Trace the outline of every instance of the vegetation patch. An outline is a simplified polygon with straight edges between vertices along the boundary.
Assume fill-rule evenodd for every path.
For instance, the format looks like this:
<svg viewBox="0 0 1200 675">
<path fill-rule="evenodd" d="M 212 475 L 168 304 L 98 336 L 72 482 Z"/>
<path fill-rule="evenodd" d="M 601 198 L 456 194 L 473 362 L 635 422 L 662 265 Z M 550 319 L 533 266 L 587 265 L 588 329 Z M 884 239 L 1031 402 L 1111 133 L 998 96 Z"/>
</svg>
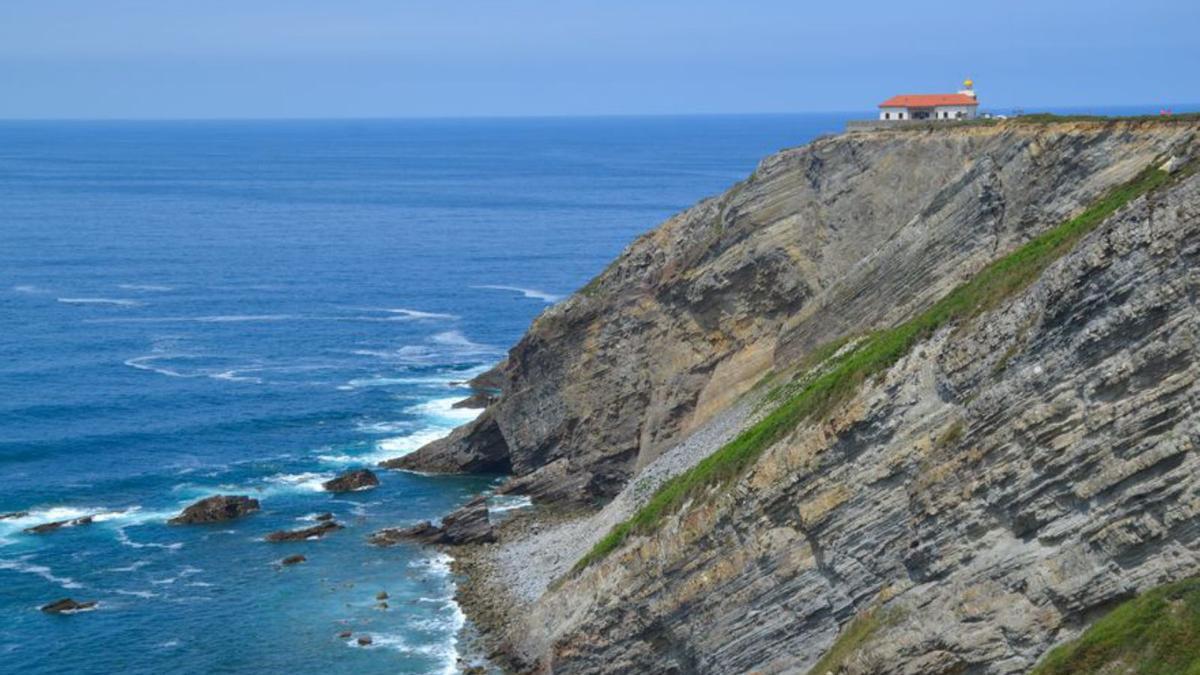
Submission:
<svg viewBox="0 0 1200 675">
<path fill-rule="evenodd" d="M 863 648 L 880 628 L 893 624 L 901 618 L 898 611 L 875 608 L 860 614 L 843 629 L 834 643 L 817 663 L 808 671 L 808 675 L 825 675 L 830 672 L 836 674 L 845 671 L 848 664 Z"/>
<path fill-rule="evenodd" d="M 828 360 L 799 378 L 800 387 L 786 387 L 778 407 L 697 465 L 663 483 L 657 492 L 629 519 L 617 525 L 577 562 L 572 571 L 577 573 L 621 546 L 632 535 L 653 532 L 663 518 L 706 490 L 729 483 L 744 472 L 768 448 L 806 420 L 817 418 L 851 396 L 863 381 L 883 374 L 916 344 L 950 322 L 972 318 L 999 305 L 1004 300 L 1031 284 L 1049 265 L 1070 250 L 1086 234 L 1131 200 L 1163 185 L 1172 175 L 1157 168 L 1157 161 L 1128 182 L 1115 187 L 1079 215 L 1047 231 L 989 265 L 920 314 L 892 328 L 868 334 L 851 347 L 839 351 L 845 340 L 813 350 Z"/>
<path fill-rule="evenodd" d="M 1053 649 L 1034 671 L 1032 675 L 1057 675 L 1097 673 L 1128 673 L 1132 675 L 1200 675 L 1200 576 L 1188 579 L 1156 588 L 1120 605 L 1094 624 L 1078 639 Z"/>
</svg>

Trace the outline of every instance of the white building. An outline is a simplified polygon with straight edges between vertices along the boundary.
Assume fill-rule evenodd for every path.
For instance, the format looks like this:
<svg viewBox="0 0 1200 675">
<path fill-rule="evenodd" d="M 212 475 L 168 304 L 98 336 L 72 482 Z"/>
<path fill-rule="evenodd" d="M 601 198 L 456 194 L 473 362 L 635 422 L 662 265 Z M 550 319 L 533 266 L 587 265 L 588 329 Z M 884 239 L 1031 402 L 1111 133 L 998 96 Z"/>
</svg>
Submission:
<svg viewBox="0 0 1200 675">
<path fill-rule="evenodd" d="M 955 94 L 910 94 L 894 96 L 879 105 L 880 111 L 879 119 L 883 121 L 906 120 L 968 120 L 977 118 L 978 102 L 971 79 L 964 81 L 964 88 Z"/>
</svg>

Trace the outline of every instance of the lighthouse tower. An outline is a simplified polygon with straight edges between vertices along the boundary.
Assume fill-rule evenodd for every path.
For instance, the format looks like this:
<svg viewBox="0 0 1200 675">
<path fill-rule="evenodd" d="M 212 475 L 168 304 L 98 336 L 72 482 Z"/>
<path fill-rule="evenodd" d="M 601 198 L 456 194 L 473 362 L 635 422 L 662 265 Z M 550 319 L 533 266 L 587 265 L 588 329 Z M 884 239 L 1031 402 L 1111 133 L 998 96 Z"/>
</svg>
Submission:
<svg viewBox="0 0 1200 675">
<path fill-rule="evenodd" d="M 958 91 L 959 94 L 971 97 L 973 99 L 977 98 L 976 92 L 974 90 L 974 83 L 972 79 L 968 78 L 963 83 L 963 89 Z"/>
</svg>

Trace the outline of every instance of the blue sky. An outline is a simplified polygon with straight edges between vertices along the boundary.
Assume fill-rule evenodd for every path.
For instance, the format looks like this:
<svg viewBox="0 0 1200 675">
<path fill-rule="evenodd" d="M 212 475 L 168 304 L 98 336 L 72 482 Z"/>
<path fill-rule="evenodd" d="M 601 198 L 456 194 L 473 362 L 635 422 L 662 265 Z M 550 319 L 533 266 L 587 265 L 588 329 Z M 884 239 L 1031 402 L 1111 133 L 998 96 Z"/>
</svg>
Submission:
<svg viewBox="0 0 1200 675">
<path fill-rule="evenodd" d="M 0 5 L 0 118 L 358 117 L 783 112 L 869 109 L 890 94 L 952 90 L 967 74 L 975 79 L 985 108 L 1200 103 L 1200 3 L 1196 0 L 980 0 L 967 3 L 851 0 L 845 2 L 672 0 L 4 0 Z"/>
</svg>

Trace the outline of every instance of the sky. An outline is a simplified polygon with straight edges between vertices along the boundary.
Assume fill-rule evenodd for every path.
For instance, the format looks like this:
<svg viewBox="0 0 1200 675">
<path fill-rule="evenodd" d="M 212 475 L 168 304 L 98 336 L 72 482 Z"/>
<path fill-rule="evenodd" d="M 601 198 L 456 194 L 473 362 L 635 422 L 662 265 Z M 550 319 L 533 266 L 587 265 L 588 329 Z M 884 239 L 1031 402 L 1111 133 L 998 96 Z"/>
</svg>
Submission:
<svg viewBox="0 0 1200 675">
<path fill-rule="evenodd" d="M 954 91 L 965 76 L 974 78 L 984 110 L 1134 104 L 1166 105 L 1200 102 L 1200 0 L 975 0 L 970 2 L 742 0 L 0 0 L 0 118 L 294 118 L 746 113 L 869 110 L 892 94 Z"/>
</svg>

